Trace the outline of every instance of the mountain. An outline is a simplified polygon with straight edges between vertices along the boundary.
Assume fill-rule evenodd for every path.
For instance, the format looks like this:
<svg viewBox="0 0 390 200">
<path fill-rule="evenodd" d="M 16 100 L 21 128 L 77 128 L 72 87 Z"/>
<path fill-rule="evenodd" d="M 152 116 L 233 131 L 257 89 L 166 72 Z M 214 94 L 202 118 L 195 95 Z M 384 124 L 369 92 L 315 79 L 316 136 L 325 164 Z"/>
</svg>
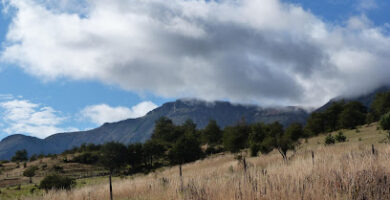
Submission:
<svg viewBox="0 0 390 200">
<path fill-rule="evenodd" d="M 365 106 L 369 108 L 371 104 L 375 98 L 376 94 L 383 92 L 387 92 L 390 91 L 390 86 L 384 86 L 380 87 L 371 92 L 359 96 L 351 97 L 344 97 L 342 96 L 334 98 L 329 101 L 324 105 L 314 111 L 315 112 L 320 112 L 325 110 L 335 102 L 337 101 L 344 100 L 347 102 L 352 101 L 357 101 L 361 103 Z"/>
<path fill-rule="evenodd" d="M 129 119 L 113 123 L 106 123 L 99 127 L 91 130 L 86 131 L 62 133 L 55 134 L 44 139 L 21 135 L 13 135 L 3 139 L 0 143 L 0 159 L 8 159 L 13 155 L 16 150 L 26 149 L 30 155 L 44 153 L 60 153 L 75 146 L 79 146 L 84 143 L 90 143 L 101 144 L 110 141 L 114 141 L 126 143 L 142 142 L 150 138 L 153 130 L 155 121 L 163 116 L 170 118 L 176 124 L 180 124 L 184 122 L 188 119 L 192 119 L 197 124 L 198 128 L 202 128 L 206 126 L 210 119 L 215 119 L 221 127 L 235 124 L 243 118 L 247 123 L 262 122 L 269 123 L 277 121 L 286 126 L 294 122 L 305 123 L 309 113 L 303 109 L 296 107 L 268 108 L 263 108 L 252 105 L 241 105 L 220 101 L 212 102 L 190 99 L 184 99 L 173 102 L 168 102 L 146 114 L 143 118 Z"/>
</svg>

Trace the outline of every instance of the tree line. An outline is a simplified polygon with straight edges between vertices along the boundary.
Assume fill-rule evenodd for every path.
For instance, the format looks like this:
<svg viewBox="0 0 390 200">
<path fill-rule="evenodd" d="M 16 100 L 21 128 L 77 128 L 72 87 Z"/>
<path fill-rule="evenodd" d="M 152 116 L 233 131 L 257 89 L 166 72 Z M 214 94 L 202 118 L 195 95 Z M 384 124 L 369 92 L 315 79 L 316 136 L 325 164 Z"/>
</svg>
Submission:
<svg viewBox="0 0 390 200">
<path fill-rule="evenodd" d="M 312 113 L 309 118 L 305 127 L 305 131 L 307 135 L 314 136 L 323 133 L 335 131 L 342 129 L 353 129 L 360 125 L 375 122 L 380 120 L 385 114 L 390 112 L 390 92 L 385 92 L 381 93 L 378 93 L 375 97 L 369 108 L 365 107 L 364 105 L 357 101 L 346 102 L 343 100 L 334 102 L 326 109 L 324 111 Z"/>
</svg>

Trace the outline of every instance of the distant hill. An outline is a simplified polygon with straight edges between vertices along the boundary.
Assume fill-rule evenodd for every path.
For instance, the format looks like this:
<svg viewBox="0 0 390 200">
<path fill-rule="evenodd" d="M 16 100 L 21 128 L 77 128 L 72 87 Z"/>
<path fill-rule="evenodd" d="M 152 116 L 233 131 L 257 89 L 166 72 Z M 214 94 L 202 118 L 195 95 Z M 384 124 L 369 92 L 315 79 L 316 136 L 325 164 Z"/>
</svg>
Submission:
<svg viewBox="0 0 390 200">
<path fill-rule="evenodd" d="M 369 108 L 371 104 L 375 98 L 376 94 L 383 92 L 385 92 L 390 91 L 390 86 L 383 86 L 379 88 L 378 88 L 375 90 L 366 94 L 354 97 L 341 97 L 343 96 L 337 97 L 332 99 L 324 105 L 314 111 L 314 112 L 323 111 L 329 107 L 334 102 L 342 100 L 345 100 L 346 102 L 351 101 L 357 101 L 361 103 L 365 106 Z"/>
<path fill-rule="evenodd" d="M 210 119 L 215 119 L 221 127 L 235 124 L 243 118 L 247 123 L 262 122 L 269 123 L 277 121 L 286 126 L 294 122 L 305 123 L 309 113 L 303 109 L 296 107 L 268 108 L 263 108 L 252 105 L 239 105 L 221 101 L 209 102 L 191 99 L 178 101 L 166 103 L 148 113 L 143 117 L 133 119 L 129 119 L 113 123 L 107 123 L 97 128 L 91 130 L 78 132 L 61 133 L 55 134 L 44 139 L 21 135 L 13 135 L 3 139 L 0 143 L 0 159 L 8 159 L 13 155 L 16 150 L 25 149 L 29 152 L 29 155 L 42 153 L 46 154 L 51 153 L 60 153 L 75 146 L 79 146 L 84 143 L 90 143 L 101 144 L 110 141 L 115 141 L 127 144 L 137 142 L 142 142 L 150 138 L 153 130 L 155 121 L 163 116 L 170 118 L 176 124 L 182 124 L 186 119 L 191 119 L 197 124 L 198 128 L 202 128 L 206 126 Z"/>
</svg>

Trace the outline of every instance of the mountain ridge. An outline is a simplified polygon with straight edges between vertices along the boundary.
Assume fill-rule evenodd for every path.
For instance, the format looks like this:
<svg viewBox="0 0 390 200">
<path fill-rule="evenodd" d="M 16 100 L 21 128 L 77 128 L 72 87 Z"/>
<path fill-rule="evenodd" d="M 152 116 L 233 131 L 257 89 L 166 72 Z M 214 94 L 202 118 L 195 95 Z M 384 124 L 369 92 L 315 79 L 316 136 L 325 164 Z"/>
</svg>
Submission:
<svg viewBox="0 0 390 200">
<path fill-rule="evenodd" d="M 320 107 L 315 110 L 314 112 L 320 112 L 326 109 L 334 102 L 343 100 L 347 102 L 350 101 L 357 101 L 361 103 L 368 108 L 369 108 L 375 97 L 378 93 L 390 91 L 390 86 L 382 86 L 372 91 L 358 96 L 352 97 L 345 97 L 341 96 L 333 98 L 327 102 L 327 103 Z"/>
<path fill-rule="evenodd" d="M 115 141 L 127 144 L 137 142 L 143 142 L 150 138 L 156 120 L 163 116 L 170 118 L 176 124 L 183 124 L 187 119 L 191 119 L 196 123 L 198 128 L 202 128 L 206 126 L 209 120 L 215 119 L 221 128 L 229 125 L 233 125 L 243 118 L 249 123 L 259 122 L 270 123 L 276 121 L 280 122 L 286 126 L 294 122 L 305 123 L 309 113 L 303 109 L 298 107 L 264 108 L 254 105 L 235 104 L 225 101 L 218 101 L 210 102 L 197 99 L 180 99 L 173 102 L 168 102 L 157 108 L 149 112 L 143 117 L 131 119 L 126 119 L 121 121 L 109 123 L 105 123 L 99 127 L 90 130 L 73 132 L 58 133 L 47 137 L 43 139 L 18 134 L 9 136 L 0 141 L 0 159 L 8 159 L 13 155 L 16 150 L 25 149 L 29 152 L 29 155 L 36 154 L 60 153 L 75 146 L 79 146 L 84 143 L 90 143 L 101 144 L 110 141 Z"/>
</svg>

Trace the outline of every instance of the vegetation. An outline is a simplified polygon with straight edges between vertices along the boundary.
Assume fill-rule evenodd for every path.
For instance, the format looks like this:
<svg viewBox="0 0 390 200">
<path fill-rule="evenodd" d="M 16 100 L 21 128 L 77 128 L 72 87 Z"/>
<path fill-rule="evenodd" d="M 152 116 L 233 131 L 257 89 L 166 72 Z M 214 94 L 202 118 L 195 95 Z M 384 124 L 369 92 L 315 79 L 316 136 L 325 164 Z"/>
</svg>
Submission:
<svg viewBox="0 0 390 200">
<path fill-rule="evenodd" d="M 44 189 L 47 193 L 47 191 L 52 189 L 59 190 L 59 189 L 70 190 L 75 184 L 75 180 L 71 178 L 61 176 L 57 175 L 48 175 L 50 176 L 46 176 L 40 183 L 39 187 L 40 189 Z"/>
<path fill-rule="evenodd" d="M 346 140 L 346 136 L 342 133 L 344 132 L 339 131 L 335 138 L 336 141 L 339 142 L 345 142 Z"/>
<path fill-rule="evenodd" d="M 325 144 L 328 145 L 335 144 L 335 138 L 330 134 L 328 134 L 325 139 Z"/>
<path fill-rule="evenodd" d="M 350 102 L 346 103 L 343 101 L 338 101 L 340 102 L 335 102 L 325 110 L 321 112 L 316 112 L 311 115 L 308 120 L 305 129 L 308 134 L 312 135 L 316 135 L 320 133 L 329 132 L 335 131 L 341 129 L 352 129 L 357 126 L 365 124 L 365 121 L 367 117 L 367 108 L 360 103 L 355 101 Z"/>
<path fill-rule="evenodd" d="M 112 175 L 114 171 L 119 169 L 125 165 L 126 161 L 127 153 L 127 149 L 123 144 L 114 142 L 109 142 L 102 146 L 101 151 L 100 162 L 103 166 L 105 168 L 109 171 L 109 180 L 110 198 L 111 200 L 113 199 L 112 188 Z"/>
<path fill-rule="evenodd" d="M 15 154 L 11 159 L 11 161 L 16 162 L 21 162 L 28 161 L 28 154 L 26 150 L 24 148 L 23 150 L 19 150 L 15 152 Z"/>
<path fill-rule="evenodd" d="M 214 199 L 218 200 L 227 199 L 311 199 L 315 200 L 330 199 L 338 200 L 347 199 L 390 199 L 389 189 L 390 183 L 387 176 L 390 172 L 388 165 L 390 150 L 388 144 L 380 143 L 386 136 L 384 132 L 376 129 L 376 124 L 368 126 L 359 127 L 361 132 L 357 133 L 353 130 L 344 130 L 343 134 L 348 138 L 348 142 L 327 146 L 317 144 L 318 141 L 323 141 L 326 135 L 321 135 L 307 139 L 309 143 L 305 143 L 294 153 L 288 153 L 290 158 L 287 163 L 280 159 L 280 153 L 276 150 L 260 157 L 247 158 L 248 167 L 246 172 L 241 168 L 234 155 L 228 154 L 209 157 L 200 161 L 183 165 L 183 190 L 179 193 L 180 183 L 180 178 L 177 174 L 177 168 L 165 168 L 152 173 L 148 176 L 138 175 L 122 179 L 117 179 L 112 183 L 115 187 L 115 199 L 146 199 L 155 200 L 170 199 L 174 200 L 185 199 Z M 87 185 L 68 191 L 51 191 L 35 198 L 45 200 L 58 200 L 107 199 L 109 192 L 102 183 L 102 178 L 86 179 Z M 375 144 L 377 152 L 374 156 L 371 152 L 371 144 Z M 315 156 L 313 160 L 310 152 L 314 152 Z"/>
<path fill-rule="evenodd" d="M 99 155 L 95 152 L 84 152 L 74 157 L 71 161 L 72 162 L 87 164 L 95 164 L 97 163 L 99 159 Z"/>
<path fill-rule="evenodd" d="M 32 177 L 36 175 L 35 174 L 38 169 L 39 168 L 35 166 L 31 166 L 29 167 L 23 172 L 23 176 L 28 177 L 29 179 L 29 183 L 32 183 Z"/>
<path fill-rule="evenodd" d="M 207 163 L 207 156 L 222 151 L 227 151 L 232 153 L 244 160 L 245 169 L 252 164 L 245 160 L 248 148 L 253 161 L 259 155 L 264 159 L 270 159 L 275 164 L 275 154 L 281 155 L 284 163 L 296 162 L 293 160 L 301 153 L 301 160 L 307 159 L 299 149 L 311 147 L 326 144 L 330 148 L 336 147 L 347 141 L 353 140 L 349 129 L 354 129 L 353 133 L 360 136 L 353 141 L 363 143 L 371 140 L 364 133 L 363 124 L 373 116 L 377 116 L 380 109 L 386 109 L 386 95 L 378 95 L 373 105 L 368 109 L 358 102 L 347 102 L 343 101 L 335 102 L 323 111 L 312 113 L 305 127 L 300 124 L 294 123 L 284 128 L 278 121 L 270 124 L 259 123 L 247 124 L 243 120 L 235 125 L 222 128 L 212 119 L 204 129 L 199 130 L 194 122 L 189 120 L 180 125 L 175 125 L 170 119 L 163 117 L 157 120 L 151 138 L 144 143 L 140 143 L 125 145 L 114 142 L 110 142 L 102 145 L 84 144 L 67 151 L 60 155 L 34 155 L 30 157 L 30 162 L 39 163 L 39 165 L 30 165 L 22 174 L 31 180 L 36 178 L 36 171 L 44 171 L 51 170 L 58 174 L 45 177 L 39 187 L 44 190 L 57 189 L 70 189 L 74 184 L 74 180 L 66 175 L 67 171 L 63 165 L 55 164 L 47 165 L 48 160 L 60 160 L 64 163 L 71 164 L 79 164 L 102 167 L 107 170 L 101 175 L 108 175 L 111 200 L 113 196 L 112 187 L 118 187 L 112 183 L 113 175 L 133 175 L 137 173 L 157 173 L 155 169 L 167 166 L 179 165 L 179 177 L 191 176 L 191 174 L 183 176 L 186 164 L 206 157 L 206 161 L 198 161 Z M 180 178 L 180 189 L 180 193 L 184 195 L 197 193 L 207 195 L 204 191 L 193 191 L 188 188 L 199 187 L 191 183 Z M 21 150 L 16 152 L 12 160 L 17 163 L 21 162 L 26 163 L 28 159 L 27 151 Z M 382 129 L 390 130 L 390 116 L 389 111 L 379 118 Z M 268 172 L 263 169 L 272 170 L 267 164 L 263 164 L 256 172 L 249 172 L 258 177 L 259 173 L 265 176 Z M 172 182 L 174 177 L 167 179 L 163 176 L 160 184 L 175 187 Z M 56 182 L 60 183 L 70 181 L 70 186 L 61 186 L 55 185 Z M 312 153 L 312 164 L 319 158 Z M 202 197 L 190 196 L 189 199 L 205 199 Z M 316 145 L 309 141 L 317 138 Z M 241 174 L 235 174 L 236 178 L 240 179 Z M 278 168 L 283 168 L 284 165 L 277 164 Z M 232 173 L 237 169 L 228 169 Z M 18 168 L 13 169 L 23 170 L 22 166 Z M 277 196 L 269 196 L 271 200 Z M 325 135 L 318 135 L 321 133 L 329 133 Z M 33 171 L 31 166 L 37 166 Z M 265 187 L 261 184 L 255 187 Z M 250 199 L 255 196 L 245 196 Z M 54 195 L 50 191 L 47 195 Z M 171 196 L 167 199 L 176 199 Z M 323 157 L 323 161 L 329 158 Z M 296 181 L 302 181 L 299 177 Z M 149 187 L 160 187 L 155 185 Z M 241 184 L 250 184 L 245 182 Z M 305 140 L 304 144 L 300 143 Z"/>
<path fill-rule="evenodd" d="M 380 123 L 380 127 L 381 125 L 382 129 L 389 131 L 390 131 L 390 112 L 389 112 L 385 114 L 381 117 Z"/>
<path fill-rule="evenodd" d="M 382 116 L 387 113 L 390 112 L 390 92 L 385 92 L 381 93 L 378 93 L 375 98 L 372 104 L 370 109 L 371 113 L 370 120 L 369 122 L 378 121 L 381 117 Z"/>
<path fill-rule="evenodd" d="M 210 120 L 208 124 L 201 133 L 202 137 L 201 139 L 203 144 L 208 144 L 212 146 L 218 145 L 222 143 L 222 132 L 220 128 L 215 120 Z"/>
</svg>

